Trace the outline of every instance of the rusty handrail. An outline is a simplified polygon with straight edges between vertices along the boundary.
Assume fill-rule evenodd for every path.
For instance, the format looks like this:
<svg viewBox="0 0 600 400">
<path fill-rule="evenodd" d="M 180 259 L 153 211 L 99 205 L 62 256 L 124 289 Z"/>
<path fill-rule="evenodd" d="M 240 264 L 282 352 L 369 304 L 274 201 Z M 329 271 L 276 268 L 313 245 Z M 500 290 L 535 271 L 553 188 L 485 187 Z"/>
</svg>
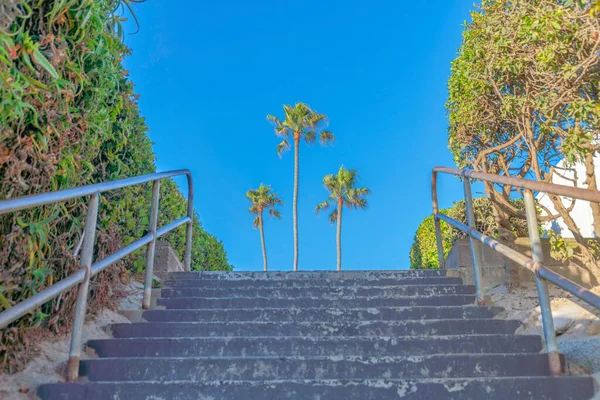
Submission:
<svg viewBox="0 0 600 400">
<path fill-rule="evenodd" d="M 592 202 L 600 203 L 600 191 L 575 187 L 520 178 L 503 176 L 470 170 L 444 167 L 435 167 L 433 171 L 485 181 L 500 184 L 504 184 L 537 192 L 541 192 L 585 200 Z"/>
<path fill-rule="evenodd" d="M 471 170 L 443 167 L 435 167 L 432 172 L 432 200 L 439 264 L 440 268 L 445 268 L 440 221 L 441 220 L 469 235 L 471 255 L 472 254 L 477 301 L 481 306 L 485 303 L 482 280 L 480 249 L 474 244 L 476 240 L 497 251 L 516 263 L 528 269 L 534 273 L 540 305 L 544 335 L 551 373 L 555 375 L 561 375 L 562 369 L 555 333 L 547 282 L 550 282 L 563 289 L 596 308 L 600 310 L 600 296 L 588 290 L 566 278 L 552 271 L 544 266 L 541 243 L 538 227 L 537 210 L 534 202 L 533 191 L 542 192 L 600 203 L 600 191 L 592 190 L 542 182 L 519 178 L 495 175 Z M 532 254 L 531 258 L 480 232 L 475 229 L 475 224 L 471 191 L 471 178 L 493 183 L 509 185 L 523 189 L 528 229 L 531 244 Z M 467 218 L 467 225 L 439 212 L 437 193 L 437 173 L 445 173 L 463 178 Z"/>
<path fill-rule="evenodd" d="M 185 269 L 189 270 L 191 266 L 192 229 L 193 217 L 193 185 L 191 171 L 184 169 L 171 171 L 155 173 L 119 180 L 95 184 L 58 191 L 0 201 L 0 215 L 43 205 L 89 196 L 88 207 L 84 229 L 79 270 L 72 274 L 19 303 L 14 305 L 0 313 L 0 330 L 14 321 L 69 289 L 79 284 L 67 371 L 67 380 L 74 381 L 78 377 L 83 325 L 86 312 L 90 278 L 111 265 L 144 246 L 148 245 L 146 253 L 146 267 L 143 302 L 143 309 L 150 309 L 154 262 L 155 239 L 186 223 L 186 242 L 184 262 Z M 93 255 L 99 202 L 101 193 L 141 184 L 152 182 L 152 199 L 150 211 L 150 230 L 148 234 L 100 260 L 93 262 Z M 157 229 L 158 211 L 160 192 L 160 179 L 186 175 L 188 186 L 188 200 L 187 215 Z"/>
</svg>

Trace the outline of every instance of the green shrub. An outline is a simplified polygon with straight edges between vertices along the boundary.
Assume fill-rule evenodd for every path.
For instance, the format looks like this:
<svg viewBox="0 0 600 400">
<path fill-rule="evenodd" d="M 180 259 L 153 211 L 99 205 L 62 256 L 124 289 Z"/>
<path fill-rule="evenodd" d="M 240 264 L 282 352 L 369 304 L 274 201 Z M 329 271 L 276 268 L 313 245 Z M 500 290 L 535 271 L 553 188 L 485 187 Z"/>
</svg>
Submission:
<svg viewBox="0 0 600 400">
<path fill-rule="evenodd" d="M 433 213 L 420 224 L 415 235 L 409 254 L 411 269 L 435 269 L 439 268 L 437 248 L 435 233 Z M 491 237 L 497 237 L 497 225 L 494 218 L 492 202 L 487 198 L 481 197 L 473 199 L 474 211 L 477 230 Z M 440 220 L 444 257 L 446 258 L 453 244 L 457 239 L 468 237 L 465 233 L 454 228 Z M 441 210 L 439 212 L 467 225 L 465 200 L 461 200 L 448 209 Z M 527 236 L 527 221 L 517 218 L 510 218 L 511 229 L 516 236 Z M 512 200 L 513 205 L 520 209 L 524 209 L 523 200 Z"/>
<path fill-rule="evenodd" d="M 0 165 L 0 200 L 155 172 L 155 159 L 145 123 L 138 110 L 137 99 L 122 63 L 129 50 L 122 41 L 120 24 L 123 19 L 117 12 L 120 0 L 5 0 L 0 5 Z M 0 312 L 77 271 L 79 259 L 73 254 L 81 237 L 88 199 L 77 199 L 71 201 L 0 216 Z M 94 259 L 100 259 L 147 233 L 151 187 L 145 185 L 104 193 L 101 197 Z M 39 308 L 34 314 L 22 318 L 3 330 L 0 336 L 0 370 L 11 371 L 19 369 L 27 357 L 32 343 L 48 331 L 57 332 L 66 331 L 72 322 L 76 287 Z M 95 277 L 91 284 L 89 314 L 114 305 L 120 294 L 114 289 L 124 268 L 143 269 L 144 251 L 139 252 Z M 194 269 L 230 269 L 222 243 L 206 232 L 195 217 L 192 261 Z M 163 224 L 186 215 L 187 203 L 173 181 L 163 179 L 159 224 Z M 165 237 L 181 257 L 185 244 L 185 227 L 181 227 Z"/>
</svg>

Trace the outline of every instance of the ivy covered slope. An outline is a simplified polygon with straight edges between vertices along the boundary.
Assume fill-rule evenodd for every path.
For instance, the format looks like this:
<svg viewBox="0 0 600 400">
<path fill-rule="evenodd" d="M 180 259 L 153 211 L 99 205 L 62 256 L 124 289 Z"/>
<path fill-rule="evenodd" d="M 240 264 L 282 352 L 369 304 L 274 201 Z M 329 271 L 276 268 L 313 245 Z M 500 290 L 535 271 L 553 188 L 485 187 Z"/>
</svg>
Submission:
<svg viewBox="0 0 600 400">
<path fill-rule="evenodd" d="M 128 177 L 153 172 L 155 159 L 145 123 L 138 110 L 137 99 L 122 63 L 129 50 L 121 40 L 121 18 L 116 12 L 121 4 L 116 0 L 74 0 L 48 1 L 3 0 L 0 4 L 0 200 Z M 82 234 L 86 207 L 86 198 L 0 216 L 0 312 L 76 271 L 79 258 L 73 254 Z M 140 237 L 148 231 L 150 187 L 139 186 L 102 194 L 99 214 L 95 256 L 99 259 Z M 44 305 L 34 314 L 15 322 L 0 335 L 0 368 L 6 371 L 14 371 L 22 365 L 35 338 L 45 335 L 48 330 L 55 332 L 67 329 L 71 323 L 76 291 L 72 290 Z M 124 262 L 93 278 L 89 308 L 91 314 L 111 305 L 120 295 L 112 289 L 128 267 L 137 270 L 142 269 L 144 252 L 140 251 Z M 204 230 L 195 217 L 192 258 L 193 269 L 230 269 L 222 243 Z M 162 180 L 159 226 L 186 215 L 186 202 L 174 181 Z M 183 256 L 186 227 L 180 227 L 166 237 L 179 255 Z"/>
<path fill-rule="evenodd" d="M 411 269 L 435 269 L 439 268 L 434 222 L 432 214 L 419 225 L 409 253 Z M 491 237 L 498 237 L 498 228 L 494 213 L 492 202 L 486 197 L 473 198 L 473 205 L 477 230 Z M 440 221 L 444 258 L 447 256 L 454 242 L 460 238 L 467 238 L 466 234 L 452 227 L 443 221 Z M 451 208 L 440 210 L 440 212 L 462 223 L 467 224 L 465 201 L 462 200 L 454 204 Z M 514 217 L 509 220 L 510 231 L 517 237 L 527 236 L 527 228 L 526 221 L 520 218 Z M 522 200 L 512 199 L 511 204 L 515 209 L 524 210 L 524 204 Z"/>
</svg>

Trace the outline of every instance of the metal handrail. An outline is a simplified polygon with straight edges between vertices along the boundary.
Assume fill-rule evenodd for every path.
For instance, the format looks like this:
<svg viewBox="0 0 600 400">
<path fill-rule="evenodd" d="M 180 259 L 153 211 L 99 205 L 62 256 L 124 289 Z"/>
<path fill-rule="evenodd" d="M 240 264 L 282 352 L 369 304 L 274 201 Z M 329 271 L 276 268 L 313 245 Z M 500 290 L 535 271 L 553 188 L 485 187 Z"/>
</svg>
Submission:
<svg viewBox="0 0 600 400">
<path fill-rule="evenodd" d="M 143 305 L 144 309 L 150 309 L 156 239 L 186 223 L 186 244 L 184 256 L 184 268 L 190 271 L 191 263 L 192 229 L 193 217 L 193 184 L 191 172 L 185 169 L 171 171 L 155 173 L 114 181 L 95 184 L 64 190 L 0 201 L 0 215 L 25 209 L 69 200 L 89 196 L 88 208 L 84 230 L 79 270 L 36 294 L 0 313 L 0 330 L 11 323 L 76 285 L 81 284 L 78 290 L 74 322 L 67 371 L 67 379 L 72 382 L 78 378 L 82 333 L 87 305 L 90 278 L 126 256 L 147 245 Z M 99 202 L 101 193 L 141 184 L 153 182 L 150 215 L 150 232 L 141 238 L 100 260 L 93 262 L 93 254 Z M 186 175 L 188 186 L 188 200 L 187 215 L 160 228 L 157 228 L 160 191 L 160 179 Z"/>
<path fill-rule="evenodd" d="M 590 291 L 547 268 L 543 264 L 543 256 L 541 242 L 538 227 L 537 210 L 534 202 L 533 191 L 542 192 L 600 203 L 600 191 L 573 187 L 518 178 L 496 175 L 469 170 L 443 167 L 435 167 L 432 172 L 432 199 L 438 256 L 440 268 L 445 268 L 440 220 L 444 221 L 469 235 L 470 247 L 473 263 L 477 302 L 481 305 L 485 304 L 482 281 L 480 249 L 475 245 L 476 240 L 488 246 L 518 264 L 528 269 L 534 273 L 536 286 L 540 305 L 544 335 L 549 361 L 550 370 L 553 375 L 559 375 L 563 372 L 556 339 L 547 282 L 551 282 L 600 310 L 600 296 Z M 531 258 L 484 234 L 476 230 L 470 178 L 493 183 L 509 185 L 523 189 L 523 194 L 532 254 Z M 466 204 L 467 225 L 439 212 L 437 193 L 437 173 L 443 173 L 462 177 Z"/>
</svg>

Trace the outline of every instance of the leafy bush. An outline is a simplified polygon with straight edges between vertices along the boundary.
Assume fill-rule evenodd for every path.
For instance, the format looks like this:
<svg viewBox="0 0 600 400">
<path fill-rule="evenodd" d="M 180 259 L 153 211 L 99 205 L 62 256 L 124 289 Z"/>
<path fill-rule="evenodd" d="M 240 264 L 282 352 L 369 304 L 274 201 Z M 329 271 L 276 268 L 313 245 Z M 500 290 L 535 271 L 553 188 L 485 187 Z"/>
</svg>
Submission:
<svg viewBox="0 0 600 400">
<path fill-rule="evenodd" d="M 121 0 L 42 0 L 35 2 L 23 0 L 6 0 L 0 7 L 0 200 L 155 172 L 155 159 L 145 123 L 138 110 L 137 99 L 122 63 L 129 50 L 121 39 L 122 16 L 117 14 Z M 82 233 L 87 204 L 86 198 L 0 216 L 0 312 L 77 271 L 79 259 L 74 254 Z M 150 189 L 147 185 L 103 193 L 100 203 L 95 258 L 100 259 L 148 232 Z M 72 320 L 76 287 L 41 307 L 35 314 L 21 318 L 3 331 L 0 337 L 0 369 L 12 372 L 22 366 L 35 337 L 43 336 L 46 331 L 61 332 L 69 328 Z M 139 251 L 127 260 L 96 276 L 91 285 L 89 312 L 93 314 L 104 308 L 113 306 L 120 294 L 114 290 L 126 264 L 137 270 L 143 267 L 144 251 Z M 222 243 L 203 230 L 195 217 L 192 259 L 193 269 L 230 269 Z M 186 215 L 186 201 L 172 180 L 162 180 L 159 225 Z M 184 255 L 185 227 L 181 227 L 166 236 L 179 256 Z"/>
<path fill-rule="evenodd" d="M 435 269 L 439 268 L 434 222 L 433 215 L 429 215 L 419 226 L 409 253 L 411 269 Z M 491 237 L 497 237 L 497 226 L 493 212 L 493 204 L 487 197 L 473 198 L 474 211 L 477 230 Z M 468 237 L 465 233 L 454 228 L 443 221 L 440 221 L 444 254 L 444 258 L 447 256 L 453 244 L 457 239 Z M 442 210 L 440 212 L 467 225 L 465 200 L 461 200 L 450 208 Z M 511 229 L 516 236 L 527 236 L 527 230 L 526 221 L 515 217 L 510 219 Z M 517 208 L 524 210 L 523 200 L 511 200 L 512 204 Z"/>
<path fill-rule="evenodd" d="M 452 63 L 448 87 L 449 147 L 458 166 L 500 175 L 551 182 L 567 177 L 568 185 L 598 190 L 598 165 L 596 156 L 600 150 L 598 135 L 600 127 L 598 48 L 600 25 L 598 2 L 577 1 L 511 0 L 482 0 L 464 27 L 463 38 L 457 57 Z M 597 250 L 597 242 L 588 240 L 582 232 L 582 226 L 571 217 L 571 200 L 552 195 L 544 197 L 553 210 L 542 213 L 540 220 L 547 223 L 561 218 L 577 244 L 577 251 L 569 253 L 557 240 L 551 241 L 558 251 L 600 279 L 600 255 Z M 502 184 L 485 183 L 486 193 L 500 205 L 497 210 L 504 229 L 510 216 L 519 215 L 507 202 L 518 190 Z M 600 233 L 600 203 L 590 202 L 590 216 L 584 223 L 593 224 L 595 232 Z M 568 176 L 577 177 L 574 165 L 583 170 L 584 180 L 572 179 Z M 548 209 L 538 202 L 537 207 Z"/>
</svg>

